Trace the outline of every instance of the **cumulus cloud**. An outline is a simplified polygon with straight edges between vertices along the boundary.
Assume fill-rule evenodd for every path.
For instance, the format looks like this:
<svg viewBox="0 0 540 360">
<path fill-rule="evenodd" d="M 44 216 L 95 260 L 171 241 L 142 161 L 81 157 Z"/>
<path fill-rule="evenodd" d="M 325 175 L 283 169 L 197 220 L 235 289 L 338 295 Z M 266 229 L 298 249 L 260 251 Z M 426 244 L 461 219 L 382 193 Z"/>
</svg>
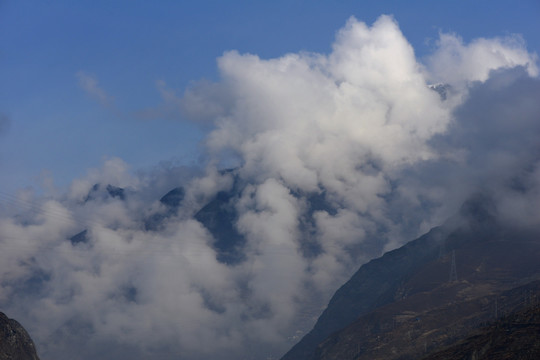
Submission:
<svg viewBox="0 0 540 360">
<path fill-rule="evenodd" d="M 17 196 L 18 209 L 2 208 L 0 223 L 0 306 L 29 328 L 44 359 L 153 358 L 227 359 L 276 357 L 292 345 L 292 340 L 310 327 L 338 285 L 347 279 L 362 263 L 413 238 L 452 215 L 470 194 L 488 187 L 508 219 L 517 224 L 537 224 L 540 217 L 534 203 L 540 200 L 538 102 L 540 87 L 535 59 L 519 40 L 481 39 L 465 44 L 454 35 L 442 35 L 438 47 L 425 65 L 420 63 L 393 18 L 383 15 L 371 27 L 351 17 L 338 33 L 330 54 L 296 53 L 269 60 L 231 50 L 218 59 L 220 83 L 199 82 L 179 97 L 163 83 L 158 84 L 168 111 L 177 112 L 212 125 L 205 143 L 209 164 L 202 170 L 163 167 L 150 174 L 133 174 L 122 160 L 110 159 L 101 167 L 74 181 L 66 193 L 38 196 L 26 190 Z M 81 85 L 98 98 L 109 99 L 93 78 L 81 73 Z M 220 165 L 236 163 L 235 169 L 223 170 Z M 441 87 L 429 86 L 444 81 Z"/>
<path fill-rule="evenodd" d="M 537 55 L 528 53 L 523 39 L 518 35 L 489 39 L 481 38 L 474 40 L 469 44 L 464 44 L 462 39 L 458 36 L 453 34 L 441 34 L 438 43 L 438 47 L 434 54 L 428 59 L 432 80 L 454 85 L 474 81 L 484 81 L 488 78 L 490 71 L 502 68 L 508 69 L 518 66 L 524 67 L 530 76 L 538 76 Z"/>
<path fill-rule="evenodd" d="M 489 78 L 482 84 L 477 83 L 470 88 L 468 98 L 455 112 L 455 121 L 445 135 L 437 139 L 437 146 L 442 154 L 460 154 L 450 163 L 440 161 L 439 167 L 444 167 L 439 176 L 443 174 L 454 183 L 446 185 L 447 189 L 465 189 L 469 192 L 481 189 L 491 193 L 495 199 L 509 198 L 516 199 L 526 197 L 533 203 L 539 200 L 535 195 L 536 183 L 535 176 L 540 160 L 540 125 L 536 119 L 540 113 L 540 106 L 536 100 L 540 94 L 540 80 L 536 77 L 530 77 L 526 67 L 516 67 L 512 69 L 501 69 L 491 72 Z M 530 210 L 529 214 L 515 211 L 513 217 L 517 216 L 525 219 L 538 216 L 538 212 Z M 510 206 L 500 204 L 499 209 L 508 219 Z"/>
</svg>

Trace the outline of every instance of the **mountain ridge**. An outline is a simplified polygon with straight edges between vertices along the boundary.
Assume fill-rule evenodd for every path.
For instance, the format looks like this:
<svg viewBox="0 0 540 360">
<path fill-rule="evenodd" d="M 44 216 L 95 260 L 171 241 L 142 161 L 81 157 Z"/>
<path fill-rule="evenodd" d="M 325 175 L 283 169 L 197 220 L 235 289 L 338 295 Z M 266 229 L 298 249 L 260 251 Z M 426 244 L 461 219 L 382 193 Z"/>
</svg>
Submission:
<svg viewBox="0 0 540 360">
<path fill-rule="evenodd" d="M 346 332 L 354 324 L 363 323 L 371 329 L 363 333 L 362 337 L 380 337 L 382 332 L 392 332 L 388 329 L 380 329 L 380 323 L 395 324 L 397 312 L 409 313 L 413 321 L 425 306 L 442 309 L 456 301 L 465 307 L 457 312 L 468 313 L 467 307 L 474 298 L 491 295 L 540 278 L 537 260 L 540 256 L 539 236 L 536 232 L 524 231 L 500 221 L 494 203 L 488 195 L 480 194 L 473 197 L 462 206 L 460 213 L 422 236 L 363 265 L 335 294 L 311 331 L 297 344 L 283 356 L 281 360 L 361 359 L 351 349 L 347 358 L 339 348 L 347 348 L 351 344 L 356 347 L 362 331 Z M 458 267 L 455 281 L 451 281 L 452 266 Z M 374 353 L 365 350 L 366 359 L 374 358 Z M 372 350 L 382 345 L 371 342 Z M 394 358 L 389 351 L 384 359 Z M 384 313 L 385 306 L 393 311 Z M 338 355 L 329 356 L 333 351 Z"/>
</svg>

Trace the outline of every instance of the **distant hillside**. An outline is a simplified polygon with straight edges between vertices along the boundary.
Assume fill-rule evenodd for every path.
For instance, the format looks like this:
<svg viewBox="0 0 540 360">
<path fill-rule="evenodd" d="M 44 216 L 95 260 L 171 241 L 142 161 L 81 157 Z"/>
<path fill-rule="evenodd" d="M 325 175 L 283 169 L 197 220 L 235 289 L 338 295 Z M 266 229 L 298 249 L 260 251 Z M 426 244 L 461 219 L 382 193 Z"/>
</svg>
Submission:
<svg viewBox="0 0 540 360">
<path fill-rule="evenodd" d="M 511 313 L 490 325 L 476 330 L 465 339 L 443 350 L 434 353 L 423 358 L 422 360 L 461 360 L 465 359 L 486 360 L 504 360 L 509 359 L 532 360 L 540 359 L 540 305 L 537 298 L 532 297 L 534 304 L 527 306 L 522 310 Z"/>
<path fill-rule="evenodd" d="M 36 351 L 34 343 L 24 328 L 16 321 L 7 317 L 4 313 L 0 312 L 0 360 L 39 360 Z"/>
<path fill-rule="evenodd" d="M 462 208 L 460 215 L 423 236 L 362 266 L 352 278 L 337 291 L 312 330 L 282 358 L 283 360 L 416 359 L 464 338 L 473 329 L 486 322 L 491 321 L 506 312 L 518 310 L 524 303 L 524 296 L 530 292 L 540 295 L 540 253 L 540 237 L 538 233 L 515 228 L 499 221 L 488 198 L 479 196 L 466 203 Z"/>
<path fill-rule="evenodd" d="M 467 293 L 465 297 L 458 295 L 452 301 L 438 307 L 432 305 L 440 300 L 434 299 L 442 293 L 418 295 L 411 301 L 399 302 L 386 306 L 360 318 L 347 328 L 331 336 L 318 346 L 314 359 L 318 360 L 375 359 L 418 359 L 454 344 L 470 335 L 473 330 L 490 321 L 497 321 L 502 314 L 511 314 L 522 310 L 532 296 L 536 297 L 540 296 L 540 280 L 498 294 L 471 296 L 471 289 L 462 283 L 448 286 L 447 290 L 454 288 Z M 480 347 L 474 349 L 474 344 L 478 345 L 482 341 L 473 341 L 460 352 L 482 353 L 485 346 L 498 347 L 500 339 L 493 335 Z M 540 337 L 540 332 L 527 333 L 538 329 L 538 323 L 522 322 L 520 326 L 526 337 Z M 475 357 L 446 357 L 454 353 L 448 349 L 439 357 L 427 357 L 431 359 L 479 359 Z M 444 292 L 445 296 L 452 292 Z"/>
</svg>

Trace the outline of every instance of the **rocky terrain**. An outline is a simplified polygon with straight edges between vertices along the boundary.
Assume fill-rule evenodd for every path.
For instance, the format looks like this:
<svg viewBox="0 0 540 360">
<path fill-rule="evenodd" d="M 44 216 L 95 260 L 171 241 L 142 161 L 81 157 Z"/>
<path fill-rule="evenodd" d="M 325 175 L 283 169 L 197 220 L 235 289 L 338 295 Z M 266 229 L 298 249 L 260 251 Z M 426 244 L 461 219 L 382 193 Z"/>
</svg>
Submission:
<svg viewBox="0 0 540 360">
<path fill-rule="evenodd" d="M 0 312 L 0 360 L 40 360 L 36 352 L 35 346 L 27 331 L 16 321 L 7 317 L 4 313 Z"/>
</svg>

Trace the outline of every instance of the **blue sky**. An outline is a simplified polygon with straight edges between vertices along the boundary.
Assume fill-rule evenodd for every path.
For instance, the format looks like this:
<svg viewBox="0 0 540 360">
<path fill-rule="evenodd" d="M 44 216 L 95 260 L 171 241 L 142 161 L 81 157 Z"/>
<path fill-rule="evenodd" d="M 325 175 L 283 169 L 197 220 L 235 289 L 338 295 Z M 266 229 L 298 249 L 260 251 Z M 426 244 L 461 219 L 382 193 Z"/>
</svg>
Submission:
<svg viewBox="0 0 540 360">
<path fill-rule="evenodd" d="M 431 51 L 440 31 L 456 33 L 467 42 L 473 38 L 502 36 L 514 33 L 522 35 L 530 52 L 540 53 L 540 3 L 536 1 L 380 1 L 371 3 L 366 1 L 168 1 L 153 2 L 133 1 L 8 1 L 0 1 L 0 115 L 0 186 L 4 192 L 12 193 L 24 186 L 39 187 L 44 173 L 53 178 L 56 185 L 65 186 L 74 178 L 84 175 L 88 168 L 99 167 L 106 158 L 119 157 L 128 163 L 132 170 L 149 168 L 161 162 L 180 164 L 196 164 L 200 162 L 200 140 L 204 137 L 205 129 L 182 119 L 152 118 L 136 116 L 142 110 L 156 107 L 162 102 L 156 81 L 164 81 L 179 97 L 191 83 L 203 79 L 218 80 L 216 59 L 228 50 L 256 54 L 262 58 L 278 57 L 286 53 L 302 51 L 328 53 L 336 33 L 351 15 L 371 25 L 381 14 L 393 14 L 404 34 L 420 59 Z M 97 82 L 94 87 L 102 93 L 93 95 L 81 87 L 81 76 Z"/>
</svg>

